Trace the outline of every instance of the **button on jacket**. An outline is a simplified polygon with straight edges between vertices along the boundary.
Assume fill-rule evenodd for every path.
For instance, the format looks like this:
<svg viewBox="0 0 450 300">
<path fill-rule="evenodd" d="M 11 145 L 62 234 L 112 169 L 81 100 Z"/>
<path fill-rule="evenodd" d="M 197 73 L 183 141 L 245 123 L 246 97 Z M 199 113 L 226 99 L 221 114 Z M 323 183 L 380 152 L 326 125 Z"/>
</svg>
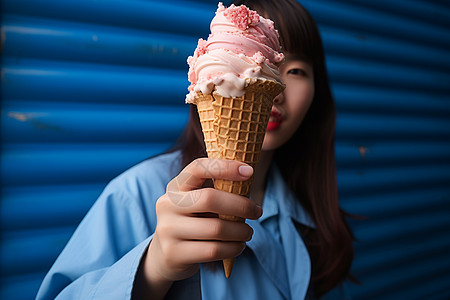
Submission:
<svg viewBox="0 0 450 300">
<path fill-rule="evenodd" d="M 141 259 L 151 241 L 156 225 L 155 203 L 165 192 L 168 182 L 181 171 L 180 152 L 174 152 L 147 160 L 133 167 L 110 182 L 76 230 L 72 237 L 46 276 L 38 293 L 37 299 L 130 299 L 135 276 Z M 166 298 L 171 299 L 306 299 L 311 275 L 311 265 L 309 255 L 301 237 L 295 229 L 294 222 L 313 227 L 313 223 L 286 185 L 276 167 L 272 166 L 269 172 L 268 182 L 263 205 L 263 216 L 258 220 L 246 220 L 254 230 L 254 234 L 246 249 L 235 261 L 231 277 L 226 279 L 221 268 L 214 268 L 207 264 L 201 266 L 200 271 L 190 278 L 176 282 L 172 286 Z M 332 292 L 332 299 L 349 299 L 340 287 Z"/>
</svg>

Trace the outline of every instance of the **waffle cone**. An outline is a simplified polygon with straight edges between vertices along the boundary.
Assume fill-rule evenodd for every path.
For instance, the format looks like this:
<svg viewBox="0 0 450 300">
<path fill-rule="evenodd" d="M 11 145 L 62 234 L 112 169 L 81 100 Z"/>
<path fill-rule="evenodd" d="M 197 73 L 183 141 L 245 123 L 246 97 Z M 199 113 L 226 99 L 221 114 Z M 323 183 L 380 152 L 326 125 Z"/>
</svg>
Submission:
<svg viewBox="0 0 450 300">
<path fill-rule="evenodd" d="M 227 159 L 234 160 L 246 163 L 254 168 L 258 161 L 274 98 L 284 90 L 284 86 L 274 81 L 268 80 L 258 80 L 246 87 L 244 95 L 240 97 L 223 97 L 215 92 L 208 94 L 197 93 L 196 103 L 204 137 L 208 158 Z M 248 197 L 250 196 L 250 191 L 253 180 L 253 175 L 248 181 L 233 181 L 218 179 L 213 180 L 216 189 Z M 225 273 L 227 279 L 231 274 L 234 258 L 223 260 Z M 221 219 L 244 222 L 243 218 L 219 215 Z"/>
</svg>

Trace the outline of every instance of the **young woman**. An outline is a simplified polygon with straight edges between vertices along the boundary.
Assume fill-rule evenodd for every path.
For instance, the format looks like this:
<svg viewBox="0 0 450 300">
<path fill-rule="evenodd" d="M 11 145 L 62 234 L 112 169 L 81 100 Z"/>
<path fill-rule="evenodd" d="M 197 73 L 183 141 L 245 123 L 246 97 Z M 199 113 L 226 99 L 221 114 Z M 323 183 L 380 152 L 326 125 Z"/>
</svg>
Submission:
<svg viewBox="0 0 450 300">
<path fill-rule="evenodd" d="M 243 4 L 274 21 L 279 31 L 286 60 L 279 70 L 287 89 L 275 98 L 259 164 L 256 170 L 240 162 L 207 159 L 200 125 L 195 106 L 191 106 L 190 121 L 177 146 L 172 152 L 150 159 L 132 168 L 111 182 L 82 222 L 44 280 L 37 299 L 158 299 L 315 299 L 328 295 L 334 299 L 343 299 L 347 297 L 340 287 L 348 277 L 353 256 L 352 235 L 338 202 L 334 148 L 335 108 L 328 83 L 321 40 L 315 23 L 305 9 L 294 0 L 250 0 L 234 2 L 238 5 Z M 209 188 L 211 179 L 247 180 L 254 172 L 254 182 L 250 199 Z M 208 263 L 237 256 L 232 275 L 226 280 L 222 270 Z M 246 217 L 247 223 L 237 223 L 219 219 L 218 214 Z"/>
</svg>

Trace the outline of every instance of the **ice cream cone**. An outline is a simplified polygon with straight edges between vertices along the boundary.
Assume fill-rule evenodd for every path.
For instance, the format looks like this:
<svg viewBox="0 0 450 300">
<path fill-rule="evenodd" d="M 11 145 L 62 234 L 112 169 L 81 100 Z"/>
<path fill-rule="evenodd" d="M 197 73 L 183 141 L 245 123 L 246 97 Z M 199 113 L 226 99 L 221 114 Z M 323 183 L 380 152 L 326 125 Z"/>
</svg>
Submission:
<svg viewBox="0 0 450 300">
<path fill-rule="evenodd" d="M 258 161 L 274 98 L 284 90 L 284 85 L 271 80 L 257 80 L 245 87 L 245 94 L 240 97 L 224 97 L 215 92 L 206 95 L 199 92 L 195 100 L 204 136 L 207 153 L 209 158 L 229 159 L 246 163 L 254 168 Z M 253 176 L 248 181 L 231 181 L 219 179 L 214 179 L 214 187 L 219 190 L 225 191 L 249 197 Z M 228 279 L 231 274 L 234 258 L 223 260 L 225 274 Z M 219 215 L 220 219 L 242 222 L 246 221 L 239 217 Z"/>
<path fill-rule="evenodd" d="M 284 89 L 279 68 L 284 59 L 279 40 L 279 35 L 272 21 L 261 16 L 256 12 L 243 5 L 237 6 L 233 4 L 227 8 L 221 2 L 210 25 L 211 33 L 206 40 L 200 39 L 193 55 L 188 57 L 189 70 L 188 77 L 191 84 L 188 89 L 190 93 L 186 95 L 186 103 L 196 104 L 201 122 L 208 157 L 240 161 L 255 167 L 259 159 L 261 149 L 274 98 Z M 230 181 L 214 178 L 214 188 L 249 197 L 253 177 L 246 181 Z M 224 264 L 226 278 L 230 276 L 234 259 L 225 259 Z M 242 218 L 219 215 L 223 219 L 244 222 Z"/>
</svg>

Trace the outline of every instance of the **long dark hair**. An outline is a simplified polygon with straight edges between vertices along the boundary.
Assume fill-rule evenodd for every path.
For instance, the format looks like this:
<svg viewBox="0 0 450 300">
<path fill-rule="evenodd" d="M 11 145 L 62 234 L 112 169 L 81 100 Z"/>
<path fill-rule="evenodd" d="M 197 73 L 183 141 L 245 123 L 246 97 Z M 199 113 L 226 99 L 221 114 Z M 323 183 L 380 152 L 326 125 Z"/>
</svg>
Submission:
<svg viewBox="0 0 450 300">
<path fill-rule="evenodd" d="M 315 94 L 311 105 L 301 125 L 289 141 L 284 145 L 275 151 L 274 161 L 280 169 L 288 185 L 315 222 L 316 229 L 298 226 L 311 256 L 312 268 L 311 290 L 316 297 L 320 297 L 345 280 L 349 275 L 354 253 L 353 246 L 353 235 L 345 219 L 346 214 L 339 208 L 334 145 L 336 110 L 329 85 L 322 42 L 316 23 L 304 7 L 294 0 L 239 0 L 234 2 L 235 5 L 243 4 L 274 21 L 276 27 L 279 31 L 283 51 L 298 55 L 312 64 L 314 73 Z M 183 167 L 198 157 L 206 157 L 206 152 L 201 127 L 195 105 L 190 106 L 190 120 L 175 149 L 182 150 Z"/>
</svg>

